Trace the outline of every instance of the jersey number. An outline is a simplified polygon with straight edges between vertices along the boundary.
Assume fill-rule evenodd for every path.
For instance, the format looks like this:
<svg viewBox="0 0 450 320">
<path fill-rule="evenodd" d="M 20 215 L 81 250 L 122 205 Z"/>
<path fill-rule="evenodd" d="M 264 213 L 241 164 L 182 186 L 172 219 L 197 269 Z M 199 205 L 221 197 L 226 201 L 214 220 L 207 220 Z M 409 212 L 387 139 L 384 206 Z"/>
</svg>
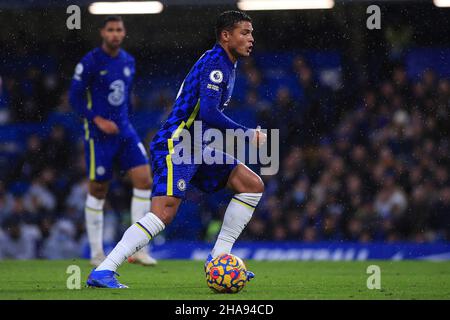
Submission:
<svg viewBox="0 0 450 320">
<path fill-rule="evenodd" d="M 125 85 L 123 80 L 114 80 L 110 85 L 108 89 L 113 90 L 108 96 L 108 101 L 111 105 L 116 106 L 118 106 L 122 104 L 124 100 L 125 96 Z"/>
</svg>

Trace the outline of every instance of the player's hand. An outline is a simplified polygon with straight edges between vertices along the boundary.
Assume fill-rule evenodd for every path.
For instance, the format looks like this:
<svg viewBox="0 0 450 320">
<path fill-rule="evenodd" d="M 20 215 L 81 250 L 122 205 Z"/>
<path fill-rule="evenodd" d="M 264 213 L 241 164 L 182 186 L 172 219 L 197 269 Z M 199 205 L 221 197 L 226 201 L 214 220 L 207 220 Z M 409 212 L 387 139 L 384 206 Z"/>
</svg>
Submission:
<svg viewBox="0 0 450 320">
<path fill-rule="evenodd" d="M 254 133 L 253 139 L 252 141 L 253 145 L 258 146 L 263 145 L 267 140 L 267 136 L 265 133 L 261 132 L 261 128 L 259 125 L 255 130 L 255 135 Z"/>
<path fill-rule="evenodd" d="M 106 119 L 100 116 L 96 116 L 93 120 L 93 121 L 101 131 L 105 133 L 110 135 L 117 134 L 119 133 L 119 129 L 118 127 L 113 121 L 109 120 Z"/>
</svg>

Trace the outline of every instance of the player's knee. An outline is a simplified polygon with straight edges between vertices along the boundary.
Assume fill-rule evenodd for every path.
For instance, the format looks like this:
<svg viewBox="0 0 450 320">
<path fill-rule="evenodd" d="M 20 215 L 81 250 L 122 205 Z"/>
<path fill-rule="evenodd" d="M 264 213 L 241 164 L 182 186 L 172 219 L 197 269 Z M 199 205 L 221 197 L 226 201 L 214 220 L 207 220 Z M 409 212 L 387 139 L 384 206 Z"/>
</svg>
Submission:
<svg viewBox="0 0 450 320">
<path fill-rule="evenodd" d="M 246 177 L 245 181 L 241 181 L 241 183 L 239 187 L 235 189 L 238 193 L 263 193 L 264 191 L 264 184 L 261 178 L 256 174 L 252 174 L 252 175 Z"/>
<path fill-rule="evenodd" d="M 171 223 L 174 218 L 176 214 L 179 202 L 177 202 L 176 198 L 170 197 L 169 197 L 163 202 L 165 203 L 161 206 L 158 205 L 157 208 L 156 208 L 152 206 L 152 211 L 166 226 Z"/>
<path fill-rule="evenodd" d="M 254 189 L 250 192 L 257 193 L 263 193 L 265 188 L 264 182 L 263 181 L 259 176 L 255 174 L 252 180 L 252 189 Z"/>
<path fill-rule="evenodd" d="M 108 185 L 105 183 L 101 183 L 93 181 L 91 181 L 89 185 L 89 194 L 93 196 L 98 199 L 102 199 L 106 198 L 106 196 L 108 189 Z"/>
<path fill-rule="evenodd" d="M 146 178 L 143 178 L 136 181 L 135 182 L 133 187 L 137 189 L 148 190 L 150 190 L 152 187 L 152 183 L 151 185 L 150 179 Z"/>
</svg>

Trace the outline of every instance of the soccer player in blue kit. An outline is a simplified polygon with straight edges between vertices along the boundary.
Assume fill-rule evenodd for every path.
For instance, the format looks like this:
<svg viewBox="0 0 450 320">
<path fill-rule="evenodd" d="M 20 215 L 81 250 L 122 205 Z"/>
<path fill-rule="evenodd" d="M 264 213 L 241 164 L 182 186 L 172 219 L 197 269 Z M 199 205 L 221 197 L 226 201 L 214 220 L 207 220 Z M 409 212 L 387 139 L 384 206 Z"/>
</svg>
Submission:
<svg viewBox="0 0 450 320">
<path fill-rule="evenodd" d="M 87 286 L 109 288 L 127 288 L 117 281 L 116 270 L 125 260 L 137 250 L 143 247 L 172 221 L 184 196 L 187 185 L 192 184 L 208 194 L 227 187 L 235 193 L 225 212 L 223 224 L 214 247 L 206 260 L 205 265 L 213 258 L 224 253 L 230 253 L 234 243 L 250 220 L 264 190 L 264 185 L 260 177 L 241 162 L 218 150 L 213 150 L 217 154 L 221 154 L 224 160 L 220 163 L 207 164 L 187 163 L 176 164 L 173 160 L 175 145 L 182 129 L 193 131 L 193 121 L 202 121 L 203 129 L 214 128 L 223 131 L 227 129 L 236 129 L 251 130 L 252 144 L 259 145 L 266 142 L 266 135 L 258 129 L 249 129 L 235 122 L 224 114 L 223 109 L 229 104 L 234 84 L 237 58 L 249 56 L 254 44 L 252 21 L 247 14 L 237 11 L 226 11 L 219 15 L 215 29 L 217 42 L 213 48 L 205 52 L 192 68 L 181 86 L 171 113 L 154 138 L 151 144 L 153 183 L 151 211 L 127 229 L 121 240 L 101 265 L 91 272 L 87 281 Z M 212 148 L 205 144 L 200 148 L 209 152 Z M 253 272 L 247 272 L 247 280 L 254 277 Z"/>
<path fill-rule="evenodd" d="M 86 54 L 76 66 L 70 89 L 70 101 L 75 110 L 84 118 L 84 125 L 85 133 L 84 137 L 86 161 L 89 178 L 89 189 L 85 206 L 86 227 L 91 251 L 91 265 L 98 266 L 105 258 L 103 247 L 103 207 L 113 173 L 113 165 L 117 160 L 121 170 L 128 173 L 133 186 L 133 195 L 131 203 L 131 219 L 133 223 L 139 220 L 149 211 L 151 202 L 151 177 L 148 157 L 143 145 L 129 120 L 129 111 L 131 107 L 130 98 L 135 70 L 135 61 L 133 57 L 120 47 L 125 35 L 125 26 L 120 16 L 109 16 L 104 21 L 100 31 L 102 39 L 102 45 Z M 153 265 L 157 262 L 143 249 L 131 256 L 129 261 L 146 265 Z"/>
</svg>

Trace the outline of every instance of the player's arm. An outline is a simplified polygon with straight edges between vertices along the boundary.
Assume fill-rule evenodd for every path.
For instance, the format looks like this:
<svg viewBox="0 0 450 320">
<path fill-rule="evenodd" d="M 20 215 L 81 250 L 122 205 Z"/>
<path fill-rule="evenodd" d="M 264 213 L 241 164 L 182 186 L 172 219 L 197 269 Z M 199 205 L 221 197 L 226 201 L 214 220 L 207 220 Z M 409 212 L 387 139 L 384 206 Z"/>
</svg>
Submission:
<svg viewBox="0 0 450 320">
<path fill-rule="evenodd" d="M 219 110 L 222 95 L 227 85 L 227 79 L 225 79 L 224 73 L 218 65 L 212 64 L 211 66 L 205 67 L 201 73 L 200 86 L 200 119 L 211 127 L 221 130 L 232 129 L 234 130 L 241 129 L 245 131 L 250 129 L 234 121 Z M 255 129 L 253 132 L 252 142 L 257 145 L 263 143 L 265 140 L 265 134 Z"/>
<path fill-rule="evenodd" d="M 235 129 L 249 130 L 245 126 L 238 124 L 219 110 L 221 101 L 222 95 L 225 90 L 228 80 L 228 76 L 220 66 L 219 64 L 214 62 L 209 65 L 206 65 L 201 72 L 200 83 L 200 118 L 211 127 L 222 130 L 231 129 L 237 130 Z"/>
<path fill-rule="evenodd" d="M 131 68 L 130 81 L 128 89 L 127 104 L 128 102 L 128 115 L 131 119 L 132 114 L 133 114 L 132 95 L 133 87 L 134 83 L 134 79 L 136 71 L 135 66 L 135 61 L 136 60 L 132 59 L 132 64 Z"/>
<path fill-rule="evenodd" d="M 74 109 L 80 116 L 85 118 L 89 121 L 94 122 L 100 130 L 107 134 L 115 134 L 119 132 L 117 125 L 112 121 L 106 119 L 96 114 L 94 110 L 92 109 L 88 100 L 88 89 L 92 82 L 93 64 L 89 59 L 89 57 L 84 57 L 80 63 L 78 63 L 75 69 L 75 73 L 72 79 L 71 86 L 69 92 L 69 99 L 70 103 Z"/>
<path fill-rule="evenodd" d="M 90 62 L 88 57 L 84 57 L 76 66 L 74 76 L 73 76 L 69 92 L 69 99 L 70 103 L 74 109 L 80 116 L 85 118 L 91 122 L 97 116 L 96 114 L 89 105 L 88 96 L 88 89 L 91 83 L 92 79 L 92 63 Z"/>
</svg>

